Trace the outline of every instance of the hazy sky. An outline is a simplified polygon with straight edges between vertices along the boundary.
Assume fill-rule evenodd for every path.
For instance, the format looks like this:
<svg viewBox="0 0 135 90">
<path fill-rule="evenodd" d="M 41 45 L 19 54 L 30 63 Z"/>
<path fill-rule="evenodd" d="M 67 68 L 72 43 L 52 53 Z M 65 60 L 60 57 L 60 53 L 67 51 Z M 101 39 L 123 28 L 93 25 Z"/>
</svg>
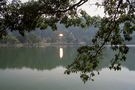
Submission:
<svg viewBox="0 0 135 90">
<path fill-rule="evenodd" d="M 80 9 L 86 10 L 86 12 L 92 16 L 96 16 L 95 15 L 97 16 L 98 15 L 102 17 L 104 16 L 104 11 L 103 7 L 98 7 L 95 5 L 93 4 L 97 3 L 95 2 L 102 3 L 103 0 L 90 0 L 79 8 L 82 8 Z"/>
</svg>

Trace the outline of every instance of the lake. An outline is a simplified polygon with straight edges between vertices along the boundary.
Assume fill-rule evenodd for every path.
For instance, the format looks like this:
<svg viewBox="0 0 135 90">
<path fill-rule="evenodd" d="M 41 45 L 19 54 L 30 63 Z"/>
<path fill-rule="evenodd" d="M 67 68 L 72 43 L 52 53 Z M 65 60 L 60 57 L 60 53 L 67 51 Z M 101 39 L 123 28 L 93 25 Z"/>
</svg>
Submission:
<svg viewBox="0 0 135 90">
<path fill-rule="evenodd" d="M 104 52 L 104 56 L 102 57 L 102 61 L 99 67 L 100 74 L 95 76 L 93 81 L 87 81 L 84 85 L 84 83 L 80 78 L 80 74 L 78 73 L 68 75 L 64 74 L 65 69 L 66 71 L 66 66 L 72 63 L 77 53 L 76 50 L 79 46 L 47 46 L 49 47 L 41 48 L 0 48 L 0 90 L 135 90 L 135 47 L 131 47 L 129 52 L 127 61 L 122 64 L 122 70 L 120 71 L 116 71 L 108 69 L 109 61 L 112 57 L 113 52 L 108 48 L 106 48 Z"/>
</svg>

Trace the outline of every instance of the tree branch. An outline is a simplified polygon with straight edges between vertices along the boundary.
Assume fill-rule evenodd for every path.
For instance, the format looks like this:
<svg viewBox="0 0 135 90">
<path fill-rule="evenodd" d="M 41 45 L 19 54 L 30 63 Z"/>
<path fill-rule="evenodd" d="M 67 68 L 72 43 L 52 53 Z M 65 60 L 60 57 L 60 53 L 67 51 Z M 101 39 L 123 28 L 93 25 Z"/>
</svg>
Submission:
<svg viewBox="0 0 135 90">
<path fill-rule="evenodd" d="M 79 2 L 73 5 L 67 9 L 63 10 L 57 10 L 54 12 L 66 12 L 75 8 L 76 7 L 78 7 L 82 5 L 88 1 L 89 0 L 80 0 Z"/>
<path fill-rule="evenodd" d="M 101 49 L 102 51 L 103 46 L 107 43 L 106 42 L 110 36 L 112 31 L 114 30 L 110 30 L 110 32 L 109 32 L 104 40 L 104 41 L 97 51 L 96 50 L 96 54 L 94 56 L 96 57 L 98 54 Z M 116 12 L 113 19 L 110 24 L 112 24 L 113 21 L 114 23 L 114 27 L 113 28 L 117 27 L 116 26 L 116 21 L 115 21 L 117 13 L 121 3 L 122 3 L 123 0 L 120 0 L 116 9 Z"/>
</svg>

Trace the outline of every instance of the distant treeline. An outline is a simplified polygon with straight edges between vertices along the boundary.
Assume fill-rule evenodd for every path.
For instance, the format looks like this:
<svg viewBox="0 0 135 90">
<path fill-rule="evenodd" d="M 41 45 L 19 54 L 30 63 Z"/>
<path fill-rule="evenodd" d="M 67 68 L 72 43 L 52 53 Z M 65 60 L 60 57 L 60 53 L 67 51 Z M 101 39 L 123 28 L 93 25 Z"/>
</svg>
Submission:
<svg viewBox="0 0 135 90">
<path fill-rule="evenodd" d="M 26 35 L 22 36 L 17 32 L 16 31 L 12 32 L 8 31 L 8 35 L 2 39 L 0 40 L 0 44 L 10 45 L 21 44 L 32 44 L 37 43 L 35 44 L 40 43 L 49 43 L 66 44 L 70 44 L 68 43 L 75 44 L 91 44 L 91 41 L 92 39 L 95 35 L 98 30 L 99 29 L 94 26 L 92 26 L 84 28 L 71 26 L 72 27 L 67 28 L 63 25 L 58 23 L 57 26 L 58 29 L 56 31 L 52 31 L 50 27 L 47 27 L 49 28 L 43 30 L 37 29 L 30 32 L 25 32 L 25 34 Z M 126 44 L 135 44 L 135 36 L 133 33 L 133 39 L 129 42 Z M 63 34 L 65 36 L 61 37 L 59 36 L 59 34 Z"/>
<path fill-rule="evenodd" d="M 40 42 L 47 43 L 90 43 L 91 40 L 93 36 L 94 36 L 98 29 L 93 26 L 91 27 L 85 28 L 87 29 L 83 29 L 80 27 L 75 27 L 65 28 L 64 25 L 59 24 L 57 25 L 58 29 L 57 31 L 52 31 L 51 28 L 48 28 L 44 30 L 37 29 L 33 31 L 29 32 L 25 32 L 25 34 L 26 35 L 22 36 L 17 32 L 11 32 L 9 31 L 7 36 L 0 40 L 0 44 L 16 44 L 23 43 L 21 44 L 27 43 L 31 44 L 32 43 L 42 43 Z M 61 37 L 59 36 L 59 34 L 63 34 L 65 36 Z"/>
</svg>

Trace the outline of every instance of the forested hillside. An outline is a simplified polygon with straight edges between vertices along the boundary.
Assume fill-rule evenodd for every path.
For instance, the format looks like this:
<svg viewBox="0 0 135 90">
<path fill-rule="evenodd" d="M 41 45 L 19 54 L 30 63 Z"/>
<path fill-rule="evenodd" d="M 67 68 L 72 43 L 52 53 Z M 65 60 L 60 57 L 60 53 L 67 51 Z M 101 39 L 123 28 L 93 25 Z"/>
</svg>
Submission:
<svg viewBox="0 0 135 90">
<path fill-rule="evenodd" d="M 4 39 L 0 41 L 1 44 L 8 44 L 13 43 L 11 44 L 22 43 L 41 43 L 39 42 L 48 43 L 53 43 L 70 44 L 68 43 L 73 44 L 86 44 L 90 43 L 91 40 L 93 36 L 94 36 L 98 29 L 93 26 L 88 28 L 83 29 L 80 27 L 72 27 L 74 26 L 67 28 L 65 28 L 64 25 L 58 24 L 57 25 L 58 30 L 54 31 L 50 30 L 52 29 L 48 27 L 47 29 L 42 29 L 44 30 L 37 29 L 33 31 L 29 32 L 25 32 L 25 34 L 26 35 L 22 36 L 17 32 L 16 31 L 12 32 L 9 31 L 8 33 L 9 33 Z M 59 34 L 63 34 L 63 37 L 60 37 Z"/>
</svg>

